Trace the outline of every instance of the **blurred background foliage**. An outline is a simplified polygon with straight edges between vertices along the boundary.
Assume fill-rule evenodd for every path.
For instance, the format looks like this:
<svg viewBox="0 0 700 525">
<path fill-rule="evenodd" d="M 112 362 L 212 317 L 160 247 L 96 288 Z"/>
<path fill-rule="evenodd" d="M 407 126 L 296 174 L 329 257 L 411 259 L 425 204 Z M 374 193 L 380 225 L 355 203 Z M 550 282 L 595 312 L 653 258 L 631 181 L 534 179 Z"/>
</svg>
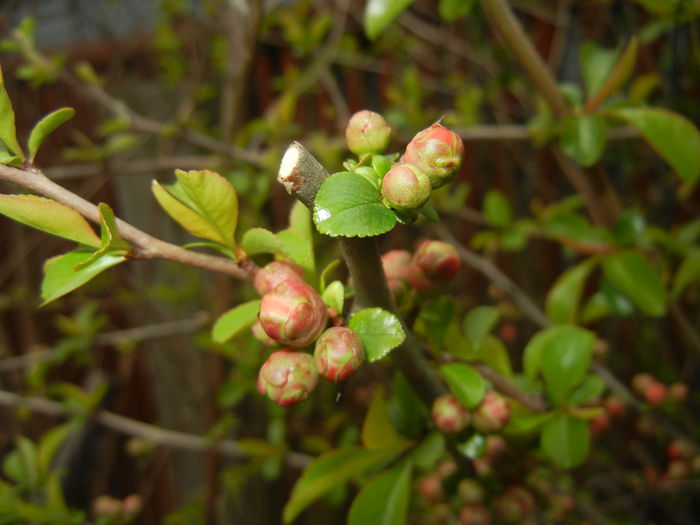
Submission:
<svg viewBox="0 0 700 525">
<path fill-rule="evenodd" d="M 593 254 L 612 237 L 618 245 L 648 249 L 665 287 L 674 287 L 677 308 L 688 311 L 689 332 L 669 318 L 643 318 L 626 297 L 609 286 L 603 301 L 589 302 L 585 317 L 609 343 L 601 356 L 625 382 L 642 369 L 667 382 L 698 383 L 698 349 L 688 350 L 700 321 L 698 190 L 678 179 L 634 131 L 621 125 L 610 130 L 602 156 L 583 176 L 607 175 L 620 196 L 623 212 L 615 224 L 593 221 L 561 172 L 568 164 L 555 152 L 558 130 L 548 109 L 475 2 L 416 0 L 371 41 L 364 31 L 364 2 L 295 0 L 152 0 L 8 0 L 0 4 L 1 57 L 6 87 L 15 105 L 18 135 L 24 137 L 37 118 L 62 105 L 76 108 L 76 117 L 49 138 L 36 160 L 48 176 L 93 202 L 105 201 L 125 220 L 156 236 L 180 244 L 193 241 L 157 208 L 149 190 L 151 179 L 170 181 L 173 169 L 215 169 L 235 186 L 241 203 L 240 228 L 285 229 L 292 201 L 275 179 L 280 158 L 291 141 L 300 140 L 331 171 L 340 171 L 344 152 L 343 129 L 352 112 L 365 108 L 383 113 L 395 129 L 391 150 L 399 151 L 414 133 L 441 117 L 465 138 L 465 163 L 452 185 L 436 194 L 435 202 L 444 224 L 460 242 L 494 263 L 541 306 L 557 276 L 583 255 Z M 94 517 L 95 501 L 105 493 L 121 500 L 138 493 L 144 505 L 138 523 L 276 523 L 300 468 L 275 453 L 282 448 L 313 455 L 356 441 L 374 382 L 392 382 L 387 365 L 372 365 L 342 387 L 324 385 L 325 392 L 294 408 L 283 411 L 255 392 L 256 372 L 266 353 L 252 336 L 216 345 L 207 334 L 212 318 L 254 295 L 251 285 L 162 261 L 134 262 L 107 273 L 64 299 L 37 310 L 43 260 L 66 250 L 64 242 L 0 217 L 0 385 L 3 391 L 56 400 L 54 413 L 17 409 L 7 397 L 0 418 L 0 440 L 5 480 L 20 486 L 26 521 L 79 523 Z M 633 35 L 640 44 L 625 100 L 665 107 L 698 122 L 700 77 L 698 1 L 532 1 L 510 2 L 570 100 L 581 99 L 597 70 L 615 62 Z M 461 313 L 483 303 L 497 306 L 502 314 L 495 333 L 519 369 L 523 348 L 537 328 L 503 292 L 474 270 L 465 270 L 453 292 Z M 89 418 L 96 407 L 191 435 L 244 440 L 254 460 L 232 459 L 221 453 L 155 446 L 147 439 L 125 435 Z M 299 524 L 341 522 L 349 504 L 344 491 L 335 491 L 298 520 Z M 697 491 L 677 494 L 679 508 L 649 500 L 649 514 L 663 524 L 697 516 Z M 382 250 L 414 246 L 418 239 L 435 235 L 429 224 L 398 228 L 380 239 Z M 624 431 L 597 453 L 603 465 L 610 454 L 627 469 L 642 470 L 637 452 L 625 448 Z M 691 389 L 690 405 L 672 415 L 697 438 L 699 429 L 692 416 L 700 401 Z M 338 257 L 334 243 L 318 237 L 319 269 Z M 577 472 L 575 482 L 594 491 L 595 466 Z M 635 519 L 635 497 L 609 509 Z M 686 276 L 678 279 L 676 269 L 688 259 Z M 590 298 L 597 292 L 590 283 L 583 293 Z"/>
</svg>

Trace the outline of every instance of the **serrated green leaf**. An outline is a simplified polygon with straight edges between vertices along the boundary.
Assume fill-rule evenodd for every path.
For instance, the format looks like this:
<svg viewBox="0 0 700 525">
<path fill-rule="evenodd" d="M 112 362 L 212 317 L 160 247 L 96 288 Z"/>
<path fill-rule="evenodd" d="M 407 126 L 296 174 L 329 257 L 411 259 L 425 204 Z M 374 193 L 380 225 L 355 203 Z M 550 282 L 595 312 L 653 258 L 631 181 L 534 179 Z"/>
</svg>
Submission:
<svg viewBox="0 0 700 525">
<path fill-rule="evenodd" d="M 495 326 L 499 319 L 501 314 L 498 308 L 489 306 L 479 306 L 470 310 L 465 317 L 463 324 L 464 335 L 473 349 L 478 352 L 483 341 Z"/>
<path fill-rule="evenodd" d="M 48 135 L 61 125 L 75 116 L 75 110 L 69 107 L 65 107 L 54 111 L 45 116 L 37 122 L 31 131 L 28 140 L 28 151 L 30 163 L 33 163 L 35 157 L 38 150 Z"/>
<path fill-rule="evenodd" d="M 504 194 L 498 190 L 489 190 L 483 200 L 483 212 L 486 218 L 493 226 L 502 228 L 508 226 L 512 219 L 512 213 L 510 205 Z"/>
<path fill-rule="evenodd" d="M 442 19 L 448 22 L 453 22 L 460 18 L 464 17 L 470 14 L 475 4 L 475 0 L 440 0 L 438 7 L 438 11 Z"/>
<path fill-rule="evenodd" d="M 71 208 L 55 201 L 41 197 L 30 195 L 0 195 L 0 213 L 26 225 L 69 240 L 92 247 L 99 247 L 102 243 L 83 216 Z"/>
<path fill-rule="evenodd" d="M 261 300 L 257 299 L 239 305 L 221 315 L 217 320 L 212 329 L 212 339 L 218 343 L 224 343 L 237 335 L 242 331 L 252 326 L 255 322 L 257 318 L 260 306 Z"/>
<path fill-rule="evenodd" d="M 405 338 L 405 333 L 398 318 L 391 313 L 381 308 L 368 308 L 354 314 L 348 325 L 352 329 L 357 333 L 363 344 L 367 361 L 374 362 L 384 357 L 392 350 L 401 344 Z"/>
<path fill-rule="evenodd" d="M 645 107 L 637 108 L 620 108 L 610 111 L 613 115 L 625 121 L 638 130 L 643 137 L 656 151 L 681 177 L 684 181 L 690 184 L 696 183 L 700 177 L 700 132 L 693 122 L 678 114 L 661 108 Z"/>
<path fill-rule="evenodd" d="M 44 267 L 44 277 L 41 288 L 42 306 L 72 291 L 86 283 L 105 270 L 126 260 L 125 255 L 106 253 L 101 256 L 79 270 L 74 270 L 77 266 L 93 256 L 94 252 L 87 250 L 78 250 L 46 260 Z"/>
<path fill-rule="evenodd" d="M 379 235 L 392 229 L 396 222 L 396 215 L 381 202 L 379 191 L 361 176 L 347 172 L 341 172 L 332 175 L 325 180 L 319 190 L 315 201 L 313 218 L 319 232 L 331 236 L 362 237 Z"/>
<path fill-rule="evenodd" d="M 366 5 L 364 13 L 364 25 L 365 33 L 370 40 L 374 40 L 398 15 L 411 5 L 414 0 L 369 0 Z"/>
<path fill-rule="evenodd" d="M 546 313 L 550 320 L 555 324 L 567 324 L 576 322 L 579 305 L 583 291 L 584 284 L 588 276 L 596 264 L 596 260 L 590 259 L 568 269 L 559 276 L 547 295 L 546 304 Z"/>
<path fill-rule="evenodd" d="M 342 314 L 344 301 L 344 284 L 337 280 L 329 284 L 322 293 L 322 298 L 325 304 L 336 311 L 338 314 Z"/>
<path fill-rule="evenodd" d="M 361 490 L 355 498 L 350 508 L 348 519 L 348 525 L 365 525 L 369 524 L 394 525 L 402 525 L 406 523 L 408 511 L 411 482 L 411 462 L 404 462 L 402 466 L 398 466 L 383 472 L 369 481 Z"/>
<path fill-rule="evenodd" d="M 598 115 L 583 114 L 567 116 L 564 120 L 562 134 L 560 140 L 560 145 L 565 154 L 571 158 L 578 164 L 584 167 L 589 167 L 596 163 L 602 154 L 605 146 L 606 134 L 606 126 L 604 118 Z"/>
<path fill-rule="evenodd" d="M 690 251 L 684 258 L 673 278 L 672 291 L 673 295 L 676 297 L 680 296 L 684 289 L 693 282 L 700 281 L 700 249 L 696 249 Z"/>
<path fill-rule="evenodd" d="M 10 152 L 19 157 L 24 158 L 24 153 L 16 138 L 15 115 L 10 98 L 5 88 L 4 84 L 0 83 L 0 140 L 7 148 Z"/>
<path fill-rule="evenodd" d="M 568 393 L 582 381 L 586 374 L 593 352 L 595 337 L 593 333 L 585 329 L 571 325 L 565 325 L 544 329 L 551 334 L 542 350 L 541 363 L 542 374 L 546 380 L 548 396 L 554 404 L 559 405 L 564 402 Z"/>
<path fill-rule="evenodd" d="M 664 315 L 666 308 L 666 293 L 662 284 L 657 275 L 642 256 L 633 251 L 623 251 L 608 255 L 602 258 L 603 273 L 613 286 L 625 295 L 643 312 L 649 315 L 658 317 Z"/>
<path fill-rule="evenodd" d="M 440 366 L 440 372 L 445 379 L 451 391 L 464 406 L 468 408 L 473 408 L 477 406 L 483 398 L 486 387 L 486 382 L 478 372 L 472 367 L 464 363 L 451 363 Z"/>
<path fill-rule="evenodd" d="M 567 469 L 575 467 L 582 463 L 588 455 L 590 444 L 590 436 L 588 425 L 580 419 L 562 413 L 554 419 L 546 423 L 543 429 L 541 437 L 541 448 L 546 457 L 554 464 L 561 468 Z"/>
<path fill-rule="evenodd" d="M 388 448 L 393 447 L 397 448 L 405 446 L 410 442 L 407 439 L 400 435 L 392 424 L 384 397 L 383 389 L 379 386 L 375 391 L 364 421 L 361 434 L 362 443 L 365 448 L 371 450 Z"/>
</svg>

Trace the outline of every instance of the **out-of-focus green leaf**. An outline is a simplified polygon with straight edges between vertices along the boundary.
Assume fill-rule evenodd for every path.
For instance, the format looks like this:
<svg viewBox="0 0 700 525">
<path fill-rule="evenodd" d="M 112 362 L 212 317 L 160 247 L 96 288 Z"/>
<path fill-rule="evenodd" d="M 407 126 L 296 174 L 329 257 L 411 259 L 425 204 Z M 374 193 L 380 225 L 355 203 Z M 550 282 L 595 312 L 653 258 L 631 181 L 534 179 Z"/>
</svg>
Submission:
<svg viewBox="0 0 700 525">
<path fill-rule="evenodd" d="M 613 286 L 630 298 L 635 305 L 643 312 L 652 316 L 659 316 L 664 315 L 666 308 L 666 293 L 661 282 L 656 274 L 641 255 L 633 251 L 622 251 L 602 257 L 603 273 Z"/>
<path fill-rule="evenodd" d="M 504 228 L 509 225 L 512 219 L 512 213 L 510 205 L 503 193 L 498 190 L 489 190 L 484 198 L 483 205 L 483 211 L 486 218 L 493 226 Z"/>
<path fill-rule="evenodd" d="M 576 322 L 578 309 L 585 281 L 596 264 L 595 259 L 589 259 L 569 269 L 568 269 L 559 276 L 547 295 L 546 304 L 546 311 L 547 315 L 552 322 L 556 324 L 566 324 Z"/>
<path fill-rule="evenodd" d="M 700 281 L 700 249 L 696 249 L 691 251 L 685 256 L 673 278 L 672 293 L 677 298 L 690 283 Z"/>
<path fill-rule="evenodd" d="M 463 405 L 468 408 L 473 408 L 477 406 L 483 398 L 486 387 L 485 379 L 472 367 L 464 363 L 450 363 L 441 366 L 440 371 L 446 381 L 452 392 Z"/>
<path fill-rule="evenodd" d="M 635 64 L 638 45 L 637 41 L 634 37 L 629 43 L 612 70 L 608 75 L 607 61 L 610 59 L 608 54 L 603 60 L 607 63 L 605 64 L 600 63 L 600 60 L 596 61 L 587 68 L 588 72 L 586 76 L 590 79 L 595 75 L 595 85 L 588 85 L 588 101 L 585 107 L 584 111 L 589 112 L 593 111 L 610 97 L 618 91 L 627 80 L 632 72 Z M 605 78 L 603 83 L 597 84 L 603 79 L 601 77 Z M 607 54 L 599 49 L 599 53 Z M 618 53 L 615 52 L 615 59 Z"/>
<path fill-rule="evenodd" d="M 361 490 L 352 503 L 348 518 L 348 525 L 366 525 L 370 523 L 385 525 L 405 525 L 407 517 L 411 484 L 411 462 L 405 462 L 401 465 L 383 472 L 368 482 Z"/>
<path fill-rule="evenodd" d="M 261 301 L 258 299 L 243 303 L 226 312 L 219 317 L 212 328 L 212 339 L 219 344 L 227 341 L 234 337 L 247 328 L 250 328 L 256 321 L 260 306 Z"/>
<path fill-rule="evenodd" d="M 567 398 L 567 403 L 575 406 L 590 402 L 599 398 L 605 390 L 606 386 L 602 379 L 598 375 L 589 374 L 578 387 L 577 387 L 570 392 Z"/>
<path fill-rule="evenodd" d="M 28 141 L 28 147 L 29 161 L 33 162 L 37 152 L 46 137 L 62 124 L 71 119 L 75 114 L 74 108 L 65 107 L 54 111 L 45 116 L 39 121 L 35 125 L 30 133 Z"/>
<path fill-rule="evenodd" d="M 588 41 L 583 43 L 580 49 L 580 56 L 581 72 L 587 95 L 589 99 L 595 94 L 598 93 L 612 70 L 619 55 L 619 50 L 606 48 L 602 47 L 591 41 Z"/>
<path fill-rule="evenodd" d="M 453 22 L 460 18 L 465 17 L 470 14 L 475 4 L 475 0 L 440 0 L 438 7 L 438 11 L 442 19 L 448 22 Z"/>
<path fill-rule="evenodd" d="M 549 328 L 552 334 L 547 340 L 542 354 L 541 367 L 547 386 L 547 393 L 554 404 L 559 405 L 565 401 L 567 393 L 580 384 L 586 374 L 593 352 L 593 347 L 595 340 L 595 335 L 591 332 L 580 327 L 568 325 Z"/>
<path fill-rule="evenodd" d="M 16 138 L 15 115 L 9 96 L 5 88 L 4 83 L 0 83 L 0 139 L 11 153 L 24 159 L 24 153 Z M 1 69 L 0 71 L 0 79 L 1 77 Z"/>
<path fill-rule="evenodd" d="M 573 115 L 565 118 L 564 121 L 560 144 L 563 151 L 578 164 L 585 167 L 589 167 L 596 163 L 602 154 L 605 146 L 605 133 L 606 127 L 604 118 L 598 115 Z"/>
<path fill-rule="evenodd" d="M 464 334 L 472 348 L 478 352 L 482 343 L 491 331 L 496 325 L 501 315 L 498 308 L 490 306 L 477 306 L 469 311 L 465 317 L 463 325 Z"/>
<path fill-rule="evenodd" d="M 375 390 L 374 396 L 370 405 L 364 421 L 361 436 L 362 443 L 365 448 L 371 450 L 392 447 L 400 448 L 408 444 L 408 440 L 400 435 L 392 424 L 384 397 L 383 389 L 380 387 Z"/>
<path fill-rule="evenodd" d="M 567 415 L 561 414 L 544 426 L 541 437 L 541 448 L 546 457 L 555 465 L 561 468 L 567 469 L 575 467 L 582 463 L 588 455 L 590 444 L 590 436 L 588 425 L 581 419 Z"/>
<path fill-rule="evenodd" d="M 374 40 L 397 16 L 413 3 L 413 0 L 369 0 L 366 5 L 364 13 L 364 27 L 366 35 L 370 40 Z"/>
</svg>

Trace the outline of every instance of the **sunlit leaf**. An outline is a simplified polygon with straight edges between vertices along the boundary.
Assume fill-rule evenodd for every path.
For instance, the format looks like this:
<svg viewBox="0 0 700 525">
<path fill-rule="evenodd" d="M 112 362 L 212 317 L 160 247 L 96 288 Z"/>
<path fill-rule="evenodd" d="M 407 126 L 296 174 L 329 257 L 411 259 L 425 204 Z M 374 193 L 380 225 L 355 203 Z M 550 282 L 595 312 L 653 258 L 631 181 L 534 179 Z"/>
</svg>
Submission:
<svg viewBox="0 0 700 525">
<path fill-rule="evenodd" d="M 405 333 L 398 318 L 391 313 L 380 308 L 368 308 L 354 314 L 348 325 L 352 329 L 358 334 L 364 346 L 367 361 L 372 362 L 383 358 L 392 350 L 401 344 L 405 338 Z"/>
<path fill-rule="evenodd" d="M 45 116 L 39 121 L 35 125 L 31 131 L 28 140 L 28 147 L 29 161 L 33 162 L 37 152 L 44 140 L 57 128 L 64 123 L 72 118 L 75 114 L 74 108 L 65 107 L 54 111 Z"/>
<path fill-rule="evenodd" d="M 243 303 L 226 312 L 219 317 L 212 328 L 212 339 L 218 343 L 222 343 L 231 339 L 247 328 L 250 328 L 255 322 L 257 318 L 261 301 L 258 299 Z"/>
<path fill-rule="evenodd" d="M 376 38 L 393 20 L 411 4 L 415 0 L 369 0 L 366 5 L 364 13 L 364 26 L 367 37 L 372 40 Z"/>
</svg>

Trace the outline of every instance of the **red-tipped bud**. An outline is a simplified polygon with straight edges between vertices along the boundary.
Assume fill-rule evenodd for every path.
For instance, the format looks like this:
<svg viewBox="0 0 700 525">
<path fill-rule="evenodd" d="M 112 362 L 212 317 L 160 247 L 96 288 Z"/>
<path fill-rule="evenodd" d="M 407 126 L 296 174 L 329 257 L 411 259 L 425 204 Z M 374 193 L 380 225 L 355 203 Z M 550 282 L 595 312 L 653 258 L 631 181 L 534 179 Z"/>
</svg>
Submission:
<svg viewBox="0 0 700 525">
<path fill-rule="evenodd" d="M 386 149 L 389 144 L 391 133 L 391 129 L 389 125 L 382 115 L 368 110 L 362 110 L 352 115 L 346 128 L 345 134 L 348 147 L 350 151 L 359 156 L 369 153 L 380 153 Z"/>
<path fill-rule="evenodd" d="M 464 151 L 463 141 L 457 134 L 437 123 L 415 135 L 407 146 L 404 154 L 401 159 L 401 163 L 409 163 L 414 165 L 428 176 L 433 189 L 440 187 L 450 182 L 461 163 Z"/>
<path fill-rule="evenodd" d="M 259 318 L 251 328 L 252 335 L 265 346 L 273 347 L 278 346 L 277 342 L 269 336 L 267 334 L 264 330 L 261 324 Z"/>
<path fill-rule="evenodd" d="M 398 164 L 390 169 L 383 178 L 381 192 L 386 204 L 395 209 L 401 211 L 415 210 L 421 207 L 430 199 L 431 189 L 430 181 L 427 175 L 411 164 Z"/>
<path fill-rule="evenodd" d="M 484 457 L 478 457 L 473 460 L 473 466 L 478 477 L 487 477 L 491 475 L 493 471 L 493 467 L 491 461 Z"/>
<path fill-rule="evenodd" d="M 419 493 L 424 501 L 429 504 L 436 503 L 444 498 L 444 492 L 441 479 L 437 476 L 431 475 L 418 480 L 417 484 Z"/>
<path fill-rule="evenodd" d="M 687 384 L 680 382 L 675 382 L 669 386 L 668 391 L 668 401 L 675 403 L 682 403 L 687 399 L 689 391 Z"/>
<path fill-rule="evenodd" d="M 493 460 L 500 456 L 508 451 L 508 444 L 504 438 L 498 435 L 491 435 L 486 438 L 486 451 L 485 455 L 488 459 Z"/>
<path fill-rule="evenodd" d="M 260 308 L 259 319 L 262 327 L 268 336 L 282 344 L 299 347 L 307 346 L 317 338 L 326 326 L 328 318 L 327 308 L 320 296 L 312 287 L 305 283 L 292 280 L 285 280 L 263 296 Z"/>
<path fill-rule="evenodd" d="M 605 431 L 610 425 L 610 416 L 607 411 L 603 411 L 590 420 L 589 426 L 591 430 L 594 435 L 598 435 Z"/>
<path fill-rule="evenodd" d="M 361 340 L 355 331 L 346 327 L 331 327 L 320 336 L 316 342 L 314 354 L 314 360 L 318 373 L 330 380 L 337 382 L 345 379 L 356 372 L 365 359 L 364 349 Z"/>
<path fill-rule="evenodd" d="M 526 488 L 515 486 L 507 489 L 496 501 L 496 507 L 498 512 L 505 521 L 511 523 L 518 522 L 528 517 L 534 510 L 535 505 L 533 496 Z"/>
<path fill-rule="evenodd" d="M 685 459 L 689 458 L 694 454 L 695 450 L 694 446 L 689 441 L 682 439 L 677 439 L 673 441 L 668 445 L 667 452 L 670 459 Z"/>
<path fill-rule="evenodd" d="M 257 272 L 254 278 L 254 286 L 256 290 L 261 296 L 267 293 L 284 281 L 289 280 L 304 282 L 304 273 L 301 267 L 294 263 L 283 261 L 273 261 L 268 264 Z"/>
<path fill-rule="evenodd" d="M 457 492 L 462 501 L 467 504 L 474 504 L 483 502 L 485 495 L 485 491 L 479 482 L 471 478 L 464 478 L 458 483 Z"/>
<path fill-rule="evenodd" d="M 460 525 L 491 525 L 491 514 L 488 508 L 481 504 L 472 504 L 464 507 L 460 510 L 459 517 L 459 521 Z"/>
<path fill-rule="evenodd" d="M 507 424 L 510 419 L 510 408 L 508 403 L 504 397 L 493 391 L 488 391 L 485 395 L 481 403 L 474 413 L 473 423 L 476 428 L 483 432 L 498 432 Z"/>
<path fill-rule="evenodd" d="M 284 349 L 272 353 L 259 371 L 257 386 L 259 392 L 266 395 L 273 401 L 282 406 L 288 406 L 306 399 L 317 385 L 318 375 L 315 368 L 313 357 L 309 354 L 288 349 Z"/>
<path fill-rule="evenodd" d="M 427 240 L 422 242 L 414 255 L 410 271 L 410 281 L 414 288 L 421 293 L 432 295 L 437 295 L 445 291 L 455 278 L 461 266 L 461 261 L 454 247 L 447 243 L 440 241 Z"/>
<path fill-rule="evenodd" d="M 638 373 L 633 376 L 631 384 L 633 389 L 640 395 L 644 395 L 644 393 L 648 387 L 650 385 L 656 381 L 652 375 L 648 373 Z"/>
<path fill-rule="evenodd" d="M 459 402 L 455 396 L 448 394 L 437 397 L 433 403 L 431 414 L 434 422 L 438 429 L 446 433 L 457 433 L 464 429 L 468 425 L 470 417 L 467 409 Z"/>
<path fill-rule="evenodd" d="M 644 397 L 647 402 L 652 405 L 658 406 L 664 403 L 666 399 L 667 393 L 667 387 L 663 384 L 657 381 L 654 381 L 648 386 L 644 392 Z"/>
<path fill-rule="evenodd" d="M 412 254 L 406 250 L 392 250 L 381 256 L 382 265 L 386 278 L 389 280 L 393 279 L 405 281 L 409 280 L 411 261 L 412 263 Z"/>
<path fill-rule="evenodd" d="M 625 410 L 625 406 L 623 402 L 619 398 L 615 397 L 609 397 L 604 401 L 604 405 L 606 410 L 611 417 L 621 417 Z"/>
</svg>

